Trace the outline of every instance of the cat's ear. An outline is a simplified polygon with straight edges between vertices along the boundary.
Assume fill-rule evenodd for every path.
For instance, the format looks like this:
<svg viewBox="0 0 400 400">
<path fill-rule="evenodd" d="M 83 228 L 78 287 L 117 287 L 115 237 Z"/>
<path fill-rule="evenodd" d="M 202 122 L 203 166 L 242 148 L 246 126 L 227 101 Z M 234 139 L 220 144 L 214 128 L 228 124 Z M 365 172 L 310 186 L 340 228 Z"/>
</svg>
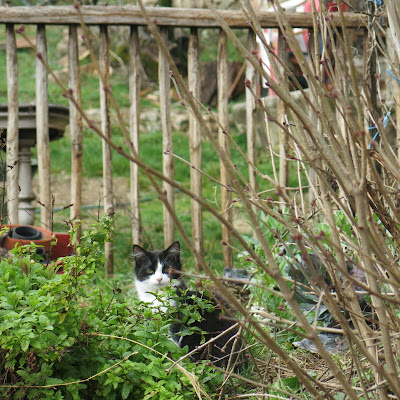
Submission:
<svg viewBox="0 0 400 400">
<path fill-rule="evenodd" d="M 168 252 L 176 253 L 180 253 L 180 242 L 178 241 L 176 241 L 170 245 L 166 250 Z"/>
<path fill-rule="evenodd" d="M 133 247 L 133 257 L 135 258 L 146 255 L 147 253 L 148 252 L 141 247 L 141 246 L 134 244 Z"/>
</svg>

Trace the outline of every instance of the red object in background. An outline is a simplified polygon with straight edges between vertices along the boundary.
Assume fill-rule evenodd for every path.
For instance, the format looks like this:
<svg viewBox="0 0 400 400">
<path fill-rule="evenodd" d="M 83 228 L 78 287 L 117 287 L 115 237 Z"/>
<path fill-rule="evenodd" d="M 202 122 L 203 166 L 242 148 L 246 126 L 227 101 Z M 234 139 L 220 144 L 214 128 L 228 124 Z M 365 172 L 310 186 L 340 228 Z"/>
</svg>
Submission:
<svg viewBox="0 0 400 400">
<path fill-rule="evenodd" d="M 336 2 L 328 2 L 327 5 L 327 10 L 330 12 L 338 12 L 338 6 Z M 346 12 L 345 11 L 347 10 L 347 6 L 346 4 L 342 4 L 342 11 Z"/>
<path fill-rule="evenodd" d="M 336 1 L 328 1 L 326 5 L 326 9 L 330 12 L 338 12 L 338 8 L 337 3 Z M 307 0 L 304 4 L 304 12 L 312 12 L 312 7 L 310 2 L 314 0 Z M 320 5 L 318 0 L 315 0 L 314 2 L 316 10 L 318 11 Z M 347 11 L 347 5 L 343 3 L 342 8 L 343 11 Z"/>
<path fill-rule="evenodd" d="M 59 257 L 63 257 L 71 255 L 74 251 L 74 246 L 70 245 L 70 233 L 64 233 L 52 232 L 44 228 L 34 226 L 24 225 L 24 226 L 33 228 L 41 232 L 43 236 L 42 239 L 37 240 L 14 238 L 7 236 L 4 241 L 3 247 L 9 250 L 13 249 L 16 245 L 21 246 L 29 244 L 32 242 L 39 246 L 43 246 L 46 253 L 51 255 L 51 261 L 57 260 Z M 8 227 L 6 228 L 13 229 L 22 225 L 2 225 L 1 228 Z M 55 246 L 51 246 L 51 244 L 54 240 L 54 238 L 57 238 L 57 242 Z"/>
<path fill-rule="evenodd" d="M 64 233 L 54 232 L 53 234 L 57 239 L 57 244 L 52 247 L 51 252 L 51 260 L 56 260 L 60 257 L 63 257 L 68 256 L 74 253 L 74 248 L 75 247 L 70 244 L 70 240 L 71 238 L 69 233 Z"/>
<path fill-rule="evenodd" d="M 1 229 L 2 228 L 6 227 L 11 230 L 11 229 L 16 228 L 20 226 L 26 226 L 30 228 L 33 228 L 42 233 L 42 239 L 36 240 L 27 240 L 19 238 L 14 238 L 7 236 L 3 243 L 3 247 L 9 250 L 13 249 L 17 243 L 18 246 L 28 245 L 32 242 L 43 247 L 47 254 L 49 253 L 51 248 L 51 243 L 53 239 L 52 232 L 44 228 L 34 226 L 26 225 L 19 225 L 7 224 L 5 225 L 1 225 Z"/>
<path fill-rule="evenodd" d="M 312 12 L 312 6 L 311 1 L 314 1 L 316 11 L 317 10 L 318 11 L 320 7 L 320 3 L 319 0 L 307 0 L 304 4 L 304 12 Z M 330 1 L 326 3 L 326 9 L 330 12 L 338 12 L 338 7 L 336 1 Z M 304 33 L 304 39 L 307 46 L 308 48 L 308 38 L 309 34 L 308 31 Z M 344 12 L 348 9 L 346 4 L 342 4 L 342 9 Z"/>
<path fill-rule="evenodd" d="M 10 230 L 16 228 L 31 228 L 34 230 L 39 231 L 42 235 L 42 239 L 27 239 L 15 238 L 8 236 L 4 239 L 3 247 L 8 250 L 14 249 L 15 245 L 21 246 L 33 243 L 37 245 L 42 246 L 47 256 L 50 256 L 49 264 L 55 265 L 58 269 L 56 274 L 60 274 L 64 273 L 63 268 L 63 260 L 58 258 L 70 256 L 75 252 L 75 247 L 70 242 L 72 236 L 68 233 L 52 232 L 44 228 L 27 225 L 14 225 L 9 224 L 5 225 L 1 225 L 0 228 L 4 228 L 6 227 Z M 51 244 L 56 237 L 57 243 L 52 246 Z"/>
<path fill-rule="evenodd" d="M 308 50 L 309 33 L 309 29 L 294 29 L 295 35 L 300 47 L 304 54 L 307 54 Z M 295 9 L 289 11 L 312 13 L 312 4 L 315 4 L 315 10 L 319 12 L 321 0 L 306 0 L 305 2 L 298 5 Z M 270 44 L 273 49 L 273 51 L 277 56 L 278 38 L 278 33 L 276 29 L 265 29 L 265 39 Z M 276 79 L 273 68 L 270 64 L 267 54 L 263 50 L 263 46 L 260 44 L 260 55 L 267 70 L 270 74 L 270 77 L 274 82 Z M 325 3 L 327 11 L 330 13 L 338 12 L 338 6 L 336 1 L 329 1 Z M 268 96 L 274 96 L 276 95 L 270 87 L 268 90 Z M 268 82 L 263 79 L 262 88 L 268 87 Z M 347 12 L 347 5 L 342 3 L 342 10 Z M 296 60 L 293 60 L 292 64 L 296 65 Z M 287 52 L 291 52 L 290 48 L 287 48 Z M 298 75 L 294 74 L 298 77 L 302 77 L 302 74 Z M 326 75 L 326 70 L 323 74 Z"/>
<path fill-rule="evenodd" d="M 58 258 L 63 257 L 69 256 L 73 254 L 75 250 L 74 246 L 70 244 L 71 236 L 67 233 L 62 233 L 54 232 L 54 235 L 57 239 L 57 244 L 52 247 L 51 260 L 54 261 L 57 268 L 57 274 L 64 274 L 63 264 L 63 260 L 58 260 Z"/>
</svg>

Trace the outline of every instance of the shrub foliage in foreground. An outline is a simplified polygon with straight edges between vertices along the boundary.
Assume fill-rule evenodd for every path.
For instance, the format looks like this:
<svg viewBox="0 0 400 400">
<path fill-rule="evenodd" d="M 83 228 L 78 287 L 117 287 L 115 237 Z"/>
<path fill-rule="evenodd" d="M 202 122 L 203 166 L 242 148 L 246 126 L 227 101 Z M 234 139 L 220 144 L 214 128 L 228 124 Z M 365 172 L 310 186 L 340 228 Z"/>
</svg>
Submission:
<svg viewBox="0 0 400 400">
<path fill-rule="evenodd" d="M 104 267 L 103 243 L 109 238 L 111 220 L 105 219 L 91 228 L 84 236 L 77 248 L 76 254 L 65 261 L 65 274 L 56 274 L 54 270 L 32 259 L 29 247 L 17 251 L 14 258 L 0 260 L 0 399 L 184 399 L 196 397 L 188 377 L 176 368 L 167 371 L 172 364 L 164 355 L 176 359 L 183 353 L 167 338 L 168 326 L 162 318 L 137 304 L 125 302 L 117 289 L 108 294 L 97 288 L 88 293 L 88 287 L 97 287 L 92 284 L 95 271 Z M 204 383 L 212 377 L 210 368 L 203 365 L 186 364 L 184 368 L 189 368 Z"/>
</svg>

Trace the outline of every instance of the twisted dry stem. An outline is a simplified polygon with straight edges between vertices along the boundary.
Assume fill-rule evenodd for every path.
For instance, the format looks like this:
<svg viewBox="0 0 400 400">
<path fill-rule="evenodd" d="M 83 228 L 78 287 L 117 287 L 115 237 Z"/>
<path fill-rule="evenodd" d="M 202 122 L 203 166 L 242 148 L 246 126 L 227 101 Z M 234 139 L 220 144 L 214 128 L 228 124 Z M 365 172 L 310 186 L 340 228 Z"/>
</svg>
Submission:
<svg viewBox="0 0 400 400">
<path fill-rule="evenodd" d="M 259 178 L 266 178 L 276 188 L 276 196 L 288 211 L 288 217 L 282 214 L 282 208 L 275 202 L 268 202 L 232 163 L 228 153 L 221 149 L 209 126 L 204 120 L 198 99 L 194 98 L 177 69 L 157 28 L 140 0 L 138 4 L 161 51 L 168 63 L 184 104 L 199 123 L 205 137 L 210 141 L 228 173 L 234 191 L 254 229 L 254 235 L 262 248 L 264 260 L 225 217 L 203 198 L 193 193 L 148 165 L 141 159 L 132 145 L 119 113 L 117 113 L 128 146 L 127 151 L 116 145 L 93 124 L 68 90 L 53 76 L 93 130 L 120 154 L 136 164 L 145 172 L 171 216 L 184 241 L 202 269 L 220 291 L 241 314 L 238 322 L 245 331 L 257 338 L 287 364 L 313 398 L 333 398 L 330 388 L 314 378 L 298 365 L 265 328 L 226 288 L 207 262 L 196 249 L 171 204 L 156 179 L 164 181 L 191 197 L 227 227 L 239 245 L 240 249 L 261 272 L 275 281 L 281 295 L 291 307 L 297 323 L 284 320 L 276 321 L 299 331 L 312 341 L 344 393 L 352 399 L 358 399 L 360 390 L 367 399 L 372 389 L 381 398 L 387 398 L 387 389 L 400 398 L 399 366 L 395 356 L 398 346 L 399 317 L 400 281 L 397 253 L 398 222 L 395 195 L 386 188 L 394 187 L 395 194 L 400 184 L 399 161 L 386 141 L 371 152 L 368 147 L 371 140 L 364 129 L 366 119 L 372 106 L 364 76 L 356 69 L 352 58 L 349 37 L 339 0 L 339 17 L 342 22 L 341 31 L 331 26 L 329 13 L 322 6 L 319 11 L 313 10 L 314 28 L 313 37 L 316 44 L 320 27 L 326 42 L 322 49 L 314 46 L 311 63 L 304 56 L 279 2 L 274 2 L 275 11 L 287 42 L 293 52 L 308 83 L 309 91 L 301 90 L 303 102 L 311 112 L 305 112 L 304 106 L 293 98 L 287 87 L 277 84 L 256 57 L 245 48 L 219 14 L 210 0 L 205 1 L 231 42 L 235 45 L 241 54 L 270 85 L 287 107 L 286 125 L 276 119 L 252 90 L 256 104 L 263 108 L 269 124 L 274 123 L 284 132 L 300 166 L 314 171 L 319 179 L 303 186 L 299 175 L 300 203 L 277 184 L 277 171 L 272 178 L 263 176 L 258 167 L 251 162 L 229 134 L 229 130 L 216 118 L 217 122 L 236 149 Z M 341 369 L 340 364 L 325 348 L 317 335 L 319 328 L 309 322 L 294 297 L 293 282 L 289 282 L 279 267 L 274 250 L 264 235 L 262 227 L 265 223 L 259 211 L 273 218 L 286 228 L 310 273 L 310 290 L 318 296 L 334 317 L 348 342 L 356 370 L 350 373 Z M 251 28 L 268 50 L 272 65 L 279 66 L 284 62 L 272 54 L 263 36 L 263 32 L 249 1 L 243 0 L 241 6 L 249 19 Z M 363 314 L 353 284 L 359 285 L 369 293 L 376 316 L 374 328 Z M 318 255 L 333 280 L 331 288 L 326 284 L 310 260 L 309 249 Z M 312 215 L 306 204 L 305 186 L 311 186 L 316 198 L 319 216 Z M 346 263 L 351 260 L 364 272 L 368 283 L 361 283 L 349 274 Z M 350 233 L 341 232 L 336 225 L 335 215 L 340 209 L 351 229 Z M 312 222 L 315 217 L 329 226 L 330 237 L 323 237 Z M 360 359 L 365 358 L 374 373 L 373 383 L 367 381 Z M 333 89 L 329 91 L 322 81 L 325 69 L 332 81 Z M 374 118 L 381 135 L 386 133 L 381 121 Z M 392 21 L 393 36 L 399 30 L 398 21 Z M 343 309 L 350 314 L 351 323 L 343 317 Z M 386 362 L 383 367 L 379 354 L 381 348 Z M 119 108 L 109 88 L 114 109 Z M 358 378 L 361 387 L 354 387 L 352 380 Z M 390 235 L 382 228 L 382 224 L 392 230 Z M 351 252 L 346 253 L 343 247 L 346 242 Z M 376 167 L 377 156 L 380 163 L 380 172 Z M 393 296 L 386 295 L 388 285 Z M 329 47 L 335 50 L 328 58 Z M 211 177 L 213 183 L 219 183 L 218 179 Z M 95 60 L 89 41 L 88 46 Z"/>
</svg>

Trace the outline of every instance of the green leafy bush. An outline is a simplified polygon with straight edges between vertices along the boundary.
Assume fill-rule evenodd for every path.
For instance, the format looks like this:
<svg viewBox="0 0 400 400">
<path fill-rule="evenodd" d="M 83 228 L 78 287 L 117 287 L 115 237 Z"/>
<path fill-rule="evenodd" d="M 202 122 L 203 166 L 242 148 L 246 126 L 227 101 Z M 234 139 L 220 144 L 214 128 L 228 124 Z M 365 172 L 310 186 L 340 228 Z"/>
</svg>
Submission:
<svg viewBox="0 0 400 400">
<path fill-rule="evenodd" d="M 196 397 L 189 373 L 175 367 L 168 371 L 172 364 L 170 359 L 176 359 L 185 353 L 168 338 L 168 326 L 163 315 L 153 312 L 133 298 L 129 298 L 116 288 L 108 292 L 93 284 L 96 271 L 104 269 L 103 243 L 108 240 L 112 222 L 108 219 L 103 219 L 84 234 L 76 249 L 76 254 L 64 259 L 64 274 L 57 274 L 53 267 L 40 264 L 31 254 L 33 245 L 13 250 L 16 257 L 0 260 L 0 379 L 0 398 L 5 399 L 185 399 Z M 187 362 L 184 367 L 199 377 L 200 383 L 215 384 L 213 369 L 203 364 L 197 365 Z"/>
</svg>

